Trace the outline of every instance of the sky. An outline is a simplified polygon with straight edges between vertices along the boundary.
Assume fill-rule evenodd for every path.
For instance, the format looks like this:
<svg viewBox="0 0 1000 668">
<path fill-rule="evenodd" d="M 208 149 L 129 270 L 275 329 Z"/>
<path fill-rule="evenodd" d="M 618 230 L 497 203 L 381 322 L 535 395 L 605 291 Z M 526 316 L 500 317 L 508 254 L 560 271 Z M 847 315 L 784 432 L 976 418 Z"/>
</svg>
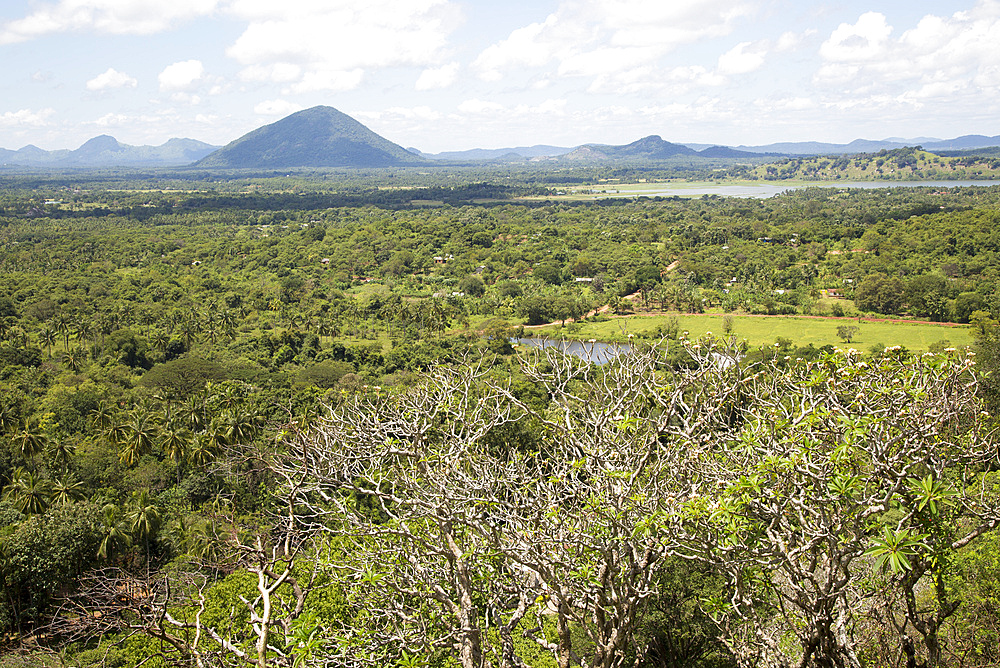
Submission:
<svg viewBox="0 0 1000 668">
<path fill-rule="evenodd" d="M 296 111 L 321 104 L 335 107 L 400 145 L 429 152 L 548 144 L 568 147 L 586 143 L 624 144 L 655 133 L 668 141 L 755 145 L 781 141 L 847 142 L 859 138 L 950 138 L 966 134 L 1000 135 L 1000 0 L 883 1 L 687 0 L 3 0 L 0 9 L 0 148 L 75 148 L 96 135 L 109 134 L 127 145 L 158 145 L 175 136 L 221 145 Z"/>
</svg>

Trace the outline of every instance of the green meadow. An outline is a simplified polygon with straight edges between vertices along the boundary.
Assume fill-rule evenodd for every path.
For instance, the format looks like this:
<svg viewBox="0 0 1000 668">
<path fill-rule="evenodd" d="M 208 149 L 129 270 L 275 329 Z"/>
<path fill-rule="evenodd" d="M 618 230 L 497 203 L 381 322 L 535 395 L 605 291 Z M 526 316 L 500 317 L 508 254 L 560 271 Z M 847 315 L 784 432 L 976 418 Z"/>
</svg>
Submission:
<svg viewBox="0 0 1000 668">
<path fill-rule="evenodd" d="M 969 327 L 926 322 L 883 322 L 852 318 L 823 318 L 768 316 L 732 316 L 732 335 L 754 347 L 773 344 L 779 338 L 788 339 L 798 346 L 812 344 L 817 347 L 828 345 L 866 350 L 874 346 L 902 346 L 913 351 L 927 351 L 931 345 L 946 342 L 955 348 L 973 344 L 973 330 Z M 625 342 L 630 334 L 639 337 L 655 337 L 668 325 L 672 318 L 676 318 L 681 332 L 687 331 L 690 338 L 698 338 L 709 333 L 720 336 L 725 334 L 725 316 L 721 314 L 673 315 L 636 316 L 570 324 L 565 327 L 549 326 L 533 330 L 534 335 L 614 342 Z M 842 326 L 858 327 L 849 345 L 839 337 L 837 329 Z"/>
</svg>

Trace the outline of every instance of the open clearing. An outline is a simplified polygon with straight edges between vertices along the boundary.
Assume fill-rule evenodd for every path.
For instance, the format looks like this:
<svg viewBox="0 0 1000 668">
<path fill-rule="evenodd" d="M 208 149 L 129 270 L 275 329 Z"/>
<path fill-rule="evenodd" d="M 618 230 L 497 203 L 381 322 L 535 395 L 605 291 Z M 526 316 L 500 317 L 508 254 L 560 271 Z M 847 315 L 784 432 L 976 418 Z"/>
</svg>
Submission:
<svg viewBox="0 0 1000 668">
<path fill-rule="evenodd" d="M 874 346 L 881 347 L 899 345 L 913 351 L 926 351 L 933 344 L 945 341 L 955 348 L 973 344 L 973 330 L 968 326 L 923 322 L 890 322 L 844 318 L 768 316 L 733 316 L 733 335 L 754 347 L 773 344 L 778 338 L 788 339 L 797 347 L 812 344 L 816 346 L 831 345 L 866 350 Z M 676 318 L 682 331 L 688 331 L 691 338 L 698 338 L 709 332 L 721 336 L 724 332 L 724 316 L 720 314 L 692 315 L 668 315 L 662 315 L 613 318 L 603 322 L 584 322 L 566 327 L 550 326 L 533 331 L 535 335 L 586 340 L 592 338 L 600 341 L 625 342 L 628 334 L 654 336 L 658 328 L 666 327 L 671 318 Z M 838 335 L 839 326 L 858 327 L 850 344 L 845 343 Z"/>
</svg>

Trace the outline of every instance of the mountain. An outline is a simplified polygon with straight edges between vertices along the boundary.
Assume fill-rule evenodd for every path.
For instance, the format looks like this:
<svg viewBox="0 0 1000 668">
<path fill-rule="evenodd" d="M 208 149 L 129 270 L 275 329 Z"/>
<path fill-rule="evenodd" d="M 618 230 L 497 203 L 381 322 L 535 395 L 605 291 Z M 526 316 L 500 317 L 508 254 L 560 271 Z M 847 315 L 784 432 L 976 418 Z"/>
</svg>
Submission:
<svg viewBox="0 0 1000 668">
<path fill-rule="evenodd" d="M 737 150 L 725 146 L 715 145 L 696 152 L 698 156 L 709 158 L 720 158 L 724 159 L 733 158 L 757 158 L 762 157 L 760 154 Z"/>
<path fill-rule="evenodd" d="M 565 160 L 661 160 L 679 156 L 698 156 L 697 152 L 683 145 L 664 141 L 659 135 L 651 135 L 626 145 L 617 146 L 611 145 L 586 144 L 563 156 Z"/>
<path fill-rule="evenodd" d="M 295 113 L 280 120 L 252 131 L 197 162 L 194 166 L 200 168 L 276 168 L 280 169 L 302 167 L 383 167 L 405 165 L 426 164 L 427 160 L 380 136 L 349 116 L 331 107 L 318 106 Z"/>
<path fill-rule="evenodd" d="M 46 151 L 30 144 L 16 151 L 0 149 L 0 165 L 12 166 L 63 168 L 81 168 L 126 166 L 147 167 L 187 165 L 215 151 L 218 147 L 192 139 L 172 139 L 159 146 L 133 146 L 120 143 L 112 136 L 103 135 L 90 139 L 77 149 Z"/>
<path fill-rule="evenodd" d="M 920 145 L 927 151 L 946 150 L 964 150 L 1000 146 L 1000 136 L 966 135 L 955 139 L 943 140 L 928 138 L 917 138 L 907 139 L 895 137 L 883 140 L 868 140 L 858 139 L 846 144 L 840 144 L 817 142 L 785 142 L 754 146 L 738 145 L 736 149 L 760 153 L 774 153 L 786 155 L 830 155 L 868 153 Z"/>
<path fill-rule="evenodd" d="M 967 135 L 949 140 L 940 140 L 932 141 L 922 144 L 923 148 L 930 151 L 939 150 L 966 150 L 1000 146 L 1000 135 L 990 137 L 982 135 Z"/>
<path fill-rule="evenodd" d="M 507 158 L 513 155 L 522 158 L 554 157 L 570 153 L 573 148 L 544 145 L 536 145 L 528 147 L 523 147 L 491 149 L 484 149 L 478 148 L 459 151 L 450 151 L 433 154 L 424 153 L 415 149 L 408 149 L 426 158 L 435 160 L 464 161 L 492 160 L 500 158 Z"/>
</svg>

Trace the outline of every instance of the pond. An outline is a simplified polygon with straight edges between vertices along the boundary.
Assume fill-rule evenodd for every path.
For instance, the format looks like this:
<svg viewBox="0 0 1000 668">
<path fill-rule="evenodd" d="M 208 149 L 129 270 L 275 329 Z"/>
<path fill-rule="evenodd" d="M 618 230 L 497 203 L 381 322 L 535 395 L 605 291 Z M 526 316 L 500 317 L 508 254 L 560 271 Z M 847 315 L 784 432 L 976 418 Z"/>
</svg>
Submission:
<svg viewBox="0 0 1000 668">
<path fill-rule="evenodd" d="M 513 338 L 511 344 L 535 348 L 554 348 L 565 354 L 571 355 L 592 363 L 601 364 L 607 363 L 619 354 L 631 352 L 630 345 L 612 344 L 595 341 L 588 341 L 558 340 L 543 338 Z"/>
<path fill-rule="evenodd" d="M 769 198 L 787 191 L 813 187 L 845 189 L 854 188 L 869 189 L 907 187 L 928 187 L 944 189 L 962 187 L 1000 185 L 1000 180 L 975 180 L 945 181 L 878 181 L 864 182 L 830 181 L 805 182 L 799 181 L 790 182 L 770 181 L 735 183 L 674 183 L 631 185 L 615 189 L 613 185 L 595 197 L 619 198 L 644 196 L 649 197 L 692 197 L 706 195 L 716 195 L 724 197 L 751 198 Z"/>
</svg>

